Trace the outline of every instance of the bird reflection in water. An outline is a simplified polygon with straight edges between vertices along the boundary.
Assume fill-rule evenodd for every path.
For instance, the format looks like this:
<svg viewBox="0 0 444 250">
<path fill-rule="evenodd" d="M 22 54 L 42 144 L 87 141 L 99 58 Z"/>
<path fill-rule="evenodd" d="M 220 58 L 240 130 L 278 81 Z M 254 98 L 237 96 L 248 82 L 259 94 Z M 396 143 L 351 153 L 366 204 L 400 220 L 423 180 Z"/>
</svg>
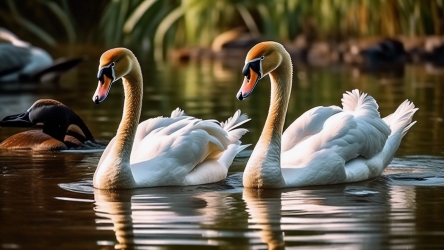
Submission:
<svg viewBox="0 0 444 250">
<path fill-rule="evenodd" d="M 310 246 L 318 248 L 340 247 L 355 248 L 388 246 L 388 237 L 383 232 L 389 231 L 399 235 L 399 222 L 391 220 L 391 213 L 397 213 L 401 216 L 414 219 L 412 212 L 389 206 L 393 200 L 407 199 L 399 195 L 400 189 L 392 193 L 388 178 L 381 177 L 376 180 L 350 184 L 313 187 L 302 189 L 292 189 L 270 190 L 241 188 L 240 183 L 234 187 L 225 186 L 215 188 L 214 184 L 196 187 L 176 188 L 178 187 L 139 189 L 128 191 L 94 190 L 96 221 L 96 227 L 100 230 L 114 230 L 117 242 L 115 249 L 124 249 L 133 247 L 154 246 L 194 247 L 205 246 L 234 246 L 247 249 L 252 248 L 282 249 L 293 246 Z M 402 245 L 411 247 L 411 242 L 399 241 Z"/>
</svg>

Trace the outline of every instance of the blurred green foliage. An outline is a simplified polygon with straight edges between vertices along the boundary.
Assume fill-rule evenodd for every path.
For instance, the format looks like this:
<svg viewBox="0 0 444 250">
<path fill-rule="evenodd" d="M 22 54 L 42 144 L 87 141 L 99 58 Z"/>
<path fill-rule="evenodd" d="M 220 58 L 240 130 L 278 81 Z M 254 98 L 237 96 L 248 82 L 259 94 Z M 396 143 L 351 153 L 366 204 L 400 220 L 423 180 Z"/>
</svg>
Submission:
<svg viewBox="0 0 444 250">
<path fill-rule="evenodd" d="M 444 27 L 444 0 L 279 0 L 108 0 L 84 1 L 52 0 L 25 1 L 7 0 L 0 3 L 0 21 L 8 25 L 22 28 L 36 35 L 47 44 L 52 45 L 58 40 L 74 43 L 103 43 L 109 46 L 140 46 L 145 49 L 151 48 L 153 44 L 160 47 L 209 46 L 216 36 L 227 30 L 243 26 L 251 34 L 259 34 L 266 38 L 281 41 L 294 39 L 298 34 L 313 36 L 319 39 L 342 39 L 351 37 L 387 36 L 406 35 L 417 36 L 421 35 L 442 34 Z"/>
</svg>

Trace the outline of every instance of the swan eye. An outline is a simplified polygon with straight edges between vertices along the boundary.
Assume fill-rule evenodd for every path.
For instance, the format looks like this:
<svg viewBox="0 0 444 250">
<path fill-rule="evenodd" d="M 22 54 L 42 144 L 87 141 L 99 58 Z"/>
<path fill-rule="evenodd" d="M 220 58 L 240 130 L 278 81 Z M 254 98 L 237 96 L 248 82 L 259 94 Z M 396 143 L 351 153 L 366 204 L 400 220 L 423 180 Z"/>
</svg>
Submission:
<svg viewBox="0 0 444 250">
<path fill-rule="evenodd" d="M 251 60 L 251 61 L 248 62 L 246 66 L 248 65 L 248 68 L 250 68 L 259 75 L 259 79 L 261 79 L 263 74 L 262 73 L 262 57 Z M 250 74 L 249 70 L 248 72 L 248 76 Z M 244 68 L 245 70 L 245 67 Z"/>
<path fill-rule="evenodd" d="M 242 70 L 242 74 L 248 78 L 246 79 L 250 79 L 250 73 L 249 69 L 250 67 L 249 63 L 247 63 Z"/>
<path fill-rule="evenodd" d="M 261 56 L 261 57 L 253 59 L 245 64 L 245 65 L 242 71 L 243 75 L 247 77 L 248 81 L 250 78 L 250 68 L 259 75 L 259 79 L 261 79 L 263 74 L 262 71 L 262 62 L 261 62 L 265 57 L 266 56 Z"/>
<path fill-rule="evenodd" d="M 112 83 L 115 79 L 115 74 L 114 70 L 115 62 L 112 62 L 112 63 L 108 65 L 101 68 L 98 73 L 97 77 L 99 81 L 103 84 L 104 84 L 104 76 L 106 76 L 111 79 L 111 81 Z"/>
</svg>

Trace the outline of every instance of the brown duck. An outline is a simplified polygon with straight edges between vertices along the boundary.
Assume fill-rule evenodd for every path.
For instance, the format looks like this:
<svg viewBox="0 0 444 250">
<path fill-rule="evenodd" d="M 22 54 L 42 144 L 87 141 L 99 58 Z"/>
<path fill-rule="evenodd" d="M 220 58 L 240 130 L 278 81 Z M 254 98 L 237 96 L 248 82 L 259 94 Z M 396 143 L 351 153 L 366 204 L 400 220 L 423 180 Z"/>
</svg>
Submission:
<svg viewBox="0 0 444 250">
<path fill-rule="evenodd" d="M 65 105 L 57 101 L 50 99 L 40 99 L 33 104 L 28 110 L 22 113 L 5 117 L 0 123 L 0 127 L 29 127 L 37 125 L 42 126 L 42 130 L 34 129 L 15 134 L 0 143 L 0 149 L 17 150 L 36 150 L 45 151 L 52 150 L 83 149 L 104 149 L 106 143 L 96 141 L 88 128 L 79 116 Z"/>
</svg>

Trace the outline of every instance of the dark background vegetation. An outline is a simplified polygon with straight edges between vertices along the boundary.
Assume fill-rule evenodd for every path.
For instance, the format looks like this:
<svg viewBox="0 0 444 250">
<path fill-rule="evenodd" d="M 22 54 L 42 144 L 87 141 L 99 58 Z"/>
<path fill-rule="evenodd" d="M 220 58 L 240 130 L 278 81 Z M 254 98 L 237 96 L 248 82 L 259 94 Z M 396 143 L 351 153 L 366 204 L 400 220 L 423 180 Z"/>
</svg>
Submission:
<svg viewBox="0 0 444 250">
<path fill-rule="evenodd" d="M 5 0 L 0 2 L 0 25 L 11 30 L 24 40 L 31 40 L 42 46 L 55 46 L 59 44 L 104 44 L 108 46 L 141 46 L 145 49 L 152 49 L 153 45 L 171 47 L 200 46 L 210 46 L 215 37 L 228 30 L 243 27 L 247 33 L 278 41 L 291 41 L 301 34 L 320 40 L 342 40 L 350 38 L 364 38 L 378 36 L 410 36 L 440 35 L 444 31 L 444 8 L 442 0 L 432 0 L 428 1 L 414 0 L 317 0 L 308 1 L 288 0 L 167 0 L 96 0 L 92 1 L 86 0 L 71 1 L 67 0 L 29 0 L 25 1 Z"/>
</svg>

